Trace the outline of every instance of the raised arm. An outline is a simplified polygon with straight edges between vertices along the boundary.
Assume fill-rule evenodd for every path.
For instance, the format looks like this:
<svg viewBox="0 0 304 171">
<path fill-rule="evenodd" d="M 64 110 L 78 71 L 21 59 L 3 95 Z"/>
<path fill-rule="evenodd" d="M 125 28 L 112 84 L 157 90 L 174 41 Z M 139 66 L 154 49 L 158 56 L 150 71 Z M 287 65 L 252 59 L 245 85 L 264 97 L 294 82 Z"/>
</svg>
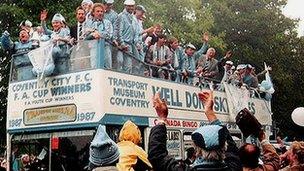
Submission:
<svg viewBox="0 0 304 171">
<path fill-rule="evenodd" d="M 10 37 L 10 33 L 9 35 L 8 31 L 4 31 L 6 32 L 2 33 L 2 35 L 0 39 L 1 40 L 1 44 L 3 48 L 3 49 L 8 50 L 12 50 L 14 48 L 14 44 L 11 40 Z"/>
<path fill-rule="evenodd" d="M 167 146 L 166 147 L 167 136 L 166 121 L 167 123 L 168 110 L 167 105 L 165 101 L 160 99 L 160 95 L 157 93 L 153 98 L 153 104 L 155 109 L 158 116 L 158 121 L 157 125 L 152 128 L 150 132 L 149 143 L 148 158 L 152 165 L 154 170 L 165 171 L 177 171 L 179 167 L 179 163 L 172 157 L 168 155 Z"/>
<path fill-rule="evenodd" d="M 201 48 L 197 51 L 195 52 L 193 56 L 194 56 L 195 61 L 197 61 L 201 56 L 207 52 L 208 48 L 209 37 L 208 33 L 204 33 L 202 36 L 202 40 L 203 44 Z"/>
<path fill-rule="evenodd" d="M 239 157 L 238 156 L 238 149 L 235 142 L 232 138 L 227 128 L 225 126 L 225 130 L 227 133 L 226 141 L 227 143 L 227 149 L 225 153 L 225 161 L 229 166 L 229 167 L 234 169 L 232 170 L 241 170 L 241 162 Z M 198 93 L 199 98 L 203 103 L 204 104 L 205 114 L 208 120 L 211 125 L 222 125 L 221 121 L 217 119 L 217 117 L 213 109 L 214 104 L 213 97 L 213 92 L 211 91 L 207 92 L 202 92 Z"/>
</svg>

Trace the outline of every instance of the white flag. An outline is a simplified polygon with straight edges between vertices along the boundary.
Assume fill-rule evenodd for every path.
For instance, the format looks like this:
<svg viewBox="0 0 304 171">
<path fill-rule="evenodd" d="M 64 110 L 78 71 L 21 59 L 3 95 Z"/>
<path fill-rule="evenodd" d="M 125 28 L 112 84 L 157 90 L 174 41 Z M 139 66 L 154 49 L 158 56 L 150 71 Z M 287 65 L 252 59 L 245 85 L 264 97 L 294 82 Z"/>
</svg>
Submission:
<svg viewBox="0 0 304 171">
<path fill-rule="evenodd" d="M 52 57 L 53 43 L 50 41 L 49 41 L 42 44 L 41 44 L 42 46 L 29 52 L 28 55 L 31 62 L 33 66 L 33 68 L 37 73 L 37 77 L 38 79 L 42 79 L 44 76 L 44 74 L 45 70 L 48 65 L 54 65 L 53 59 Z"/>
</svg>

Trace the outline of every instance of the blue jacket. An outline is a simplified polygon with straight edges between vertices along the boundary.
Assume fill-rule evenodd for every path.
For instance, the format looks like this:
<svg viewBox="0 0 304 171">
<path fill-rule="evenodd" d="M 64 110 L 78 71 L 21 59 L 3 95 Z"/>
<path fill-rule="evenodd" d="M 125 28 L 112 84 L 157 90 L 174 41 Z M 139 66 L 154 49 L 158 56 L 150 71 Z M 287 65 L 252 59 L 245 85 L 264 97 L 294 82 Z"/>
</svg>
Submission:
<svg viewBox="0 0 304 171">
<path fill-rule="evenodd" d="M 105 38 L 107 40 L 111 40 L 111 39 L 113 35 L 113 27 L 110 21 L 106 19 L 100 20 L 102 21 L 92 19 L 92 20 L 87 21 L 86 25 L 86 29 L 93 30 L 97 30 L 102 36 L 102 38 Z M 85 36 L 86 36 L 85 40 L 91 40 L 95 38 L 92 36 L 92 32 L 88 32 Z"/>
<path fill-rule="evenodd" d="M 109 20 L 112 24 L 113 26 L 114 24 L 117 19 L 118 15 L 115 11 L 111 9 L 110 11 L 105 13 L 104 16 L 105 19 Z"/>
<path fill-rule="evenodd" d="M 125 9 L 123 12 L 119 14 L 117 19 L 114 25 L 114 40 L 117 40 L 121 45 L 125 46 L 125 44 L 137 44 L 139 39 L 138 36 L 139 35 L 137 32 L 138 28 L 136 19 L 133 14 L 128 13 Z"/>
</svg>

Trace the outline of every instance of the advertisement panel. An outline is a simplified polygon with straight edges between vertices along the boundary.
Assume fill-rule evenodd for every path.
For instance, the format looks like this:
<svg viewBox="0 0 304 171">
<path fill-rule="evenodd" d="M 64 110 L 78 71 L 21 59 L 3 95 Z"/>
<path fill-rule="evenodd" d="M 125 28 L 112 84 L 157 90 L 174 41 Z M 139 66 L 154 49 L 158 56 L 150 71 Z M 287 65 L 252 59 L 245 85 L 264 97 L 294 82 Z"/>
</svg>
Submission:
<svg viewBox="0 0 304 171">
<path fill-rule="evenodd" d="M 152 104 L 152 96 L 158 92 L 167 101 L 169 109 L 169 116 L 174 127 L 183 127 L 194 128 L 198 126 L 200 121 L 206 121 L 207 119 L 204 114 L 204 105 L 200 102 L 197 93 L 203 91 L 197 87 L 172 82 L 168 81 L 131 75 L 112 71 L 99 69 L 46 78 L 42 81 L 33 80 L 13 83 L 9 85 L 7 126 L 9 130 L 45 126 L 57 126 L 73 124 L 93 123 L 97 123 L 102 119 L 105 114 L 112 115 L 134 116 L 150 118 L 155 118 L 157 117 Z M 233 117 L 228 117 L 235 115 L 229 104 L 232 99 L 227 98 L 226 92 L 214 91 L 214 109 L 222 122 L 235 122 Z M 263 125 L 271 125 L 270 111 L 267 103 L 260 99 L 249 98 L 248 103 L 248 108 L 258 119 Z"/>
</svg>

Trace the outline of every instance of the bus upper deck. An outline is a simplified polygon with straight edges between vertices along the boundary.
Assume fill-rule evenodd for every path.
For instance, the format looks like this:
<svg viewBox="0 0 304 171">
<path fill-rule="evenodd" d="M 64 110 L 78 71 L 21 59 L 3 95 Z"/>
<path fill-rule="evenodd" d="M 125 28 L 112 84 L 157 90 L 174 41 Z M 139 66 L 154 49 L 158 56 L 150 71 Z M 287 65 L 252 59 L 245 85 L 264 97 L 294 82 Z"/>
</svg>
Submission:
<svg viewBox="0 0 304 171">
<path fill-rule="evenodd" d="M 114 57 L 112 68 L 105 68 L 105 54 L 104 50 L 105 42 L 101 40 L 80 42 L 70 49 L 70 54 L 66 60 L 53 62 L 58 69 L 51 77 L 37 78 L 30 74 L 34 65 L 29 61 L 19 61 L 25 54 L 13 56 L 8 98 L 7 124 L 9 155 L 15 154 L 14 150 L 27 151 L 40 157 L 44 160 L 44 165 L 50 170 L 57 170 L 52 162 L 62 161 L 66 167 L 83 167 L 87 161 L 88 146 L 96 128 L 100 124 L 105 124 L 112 139 L 117 140 L 120 128 L 126 120 L 131 120 L 139 126 L 144 138 L 143 145 L 146 148 L 150 128 L 155 125 L 156 115 L 151 103 L 151 98 L 157 91 L 168 103 L 170 114 L 168 136 L 168 148 L 171 155 L 184 157 L 184 150 L 192 144 L 189 137 L 193 131 L 207 120 L 203 114 L 204 107 L 198 98 L 197 92 L 209 89 L 203 86 L 199 87 L 151 77 L 151 68 L 157 66 L 151 66 L 129 54 L 124 53 L 124 58 L 130 59 L 132 66 L 132 71 L 128 73 L 118 69 Z M 244 93 L 237 87 L 225 83 L 225 91 L 215 91 L 214 102 L 214 108 L 220 120 L 227 124 L 228 128 L 237 138 L 243 139 L 234 121 L 236 111 L 240 102 L 248 108 L 264 126 L 268 136 L 271 132 L 271 107 L 269 102 L 261 98 L 248 98 L 243 101 Z M 46 58 L 44 51 L 40 51 L 36 57 L 38 61 Z M 115 47 L 111 46 L 113 57 L 120 50 Z M 170 73 L 174 71 L 160 68 Z M 72 156 L 75 161 L 67 159 Z"/>
</svg>

